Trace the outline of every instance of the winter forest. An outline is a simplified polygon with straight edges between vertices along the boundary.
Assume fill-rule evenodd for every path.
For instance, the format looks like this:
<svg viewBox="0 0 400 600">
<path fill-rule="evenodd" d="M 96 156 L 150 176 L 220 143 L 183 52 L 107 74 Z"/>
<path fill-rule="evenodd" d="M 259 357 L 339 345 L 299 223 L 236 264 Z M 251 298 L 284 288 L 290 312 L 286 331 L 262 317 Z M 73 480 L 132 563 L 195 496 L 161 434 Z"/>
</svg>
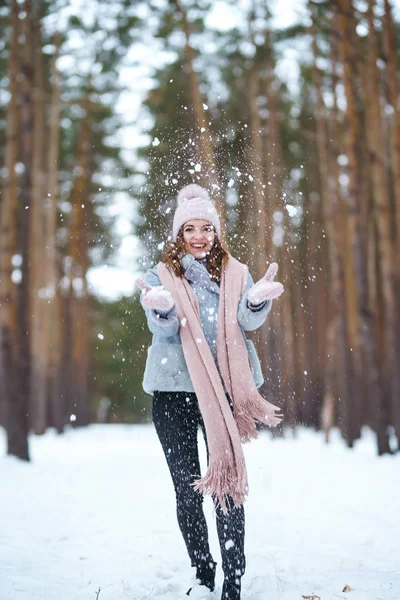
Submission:
<svg viewBox="0 0 400 600">
<path fill-rule="evenodd" d="M 284 409 L 286 427 L 294 429 L 300 424 L 326 431 L 337 426 L 350 448 L 366 424 L 374 431 L 380 455 L 398 449 L 389 443 L 400 431 L 399 307 L 400 301 L 400 182 L 399 31 L 395 6 L 389 2 L 333 0 L 298 5 L 290 17 L 291 26 L 275 28 L 270 3 L 256 0 L 239 7 L 227 0 L 216 18 L 210 19 L 217 3 L 210 1 L 90 2 L 86 11 L 78 2 L 14 1 L 2 5 L 0 14 L 3 34 L 0 44 L 1 103 L 0 290 L 1 375 L 0 418 L 8 433 L 8 452 L 28 459 L 27 432 L 42 434 L 50 427 L 82 426 L 95 421 L 144 422 L 150 420 L 149 401 L 140 386 L 149 336 L 136 292 L 107 302 L 88 287 L 87 274 L 95 266 L 113 264 L 124 234 L 116 230 L 115 200 L 124 197 L 131 228 L 140 243 L 129 266 L 136 274 L 154 263 L 169 235 L 176 191 L 184 183 L 199 182 L 210 190 L 222 216 L 224 236 L 229 250 L 249 265 L 255 279 L 262 275 L 268 262 L 277 261 L 286 292 L 255 339 L 266 379 L 265 394 Z M 127 89 L 136 90 L 129 73 L 137 73 L 140 60 L 147 64 L 147 85 L 135 123 L 118 101 Z M 234 27 L 223 27 L 223 12 L 241 14 Z"/>
<path fill-rule="evenodd" d="M 247 569 L 241 594 L 246 600 L 400 600 L 399 510 L 400 379 L 400 0 L 18 0 L 0 1 L 0 467 L 2 486 L 0 518 L 0 600 L 175 600 L 188 596 L 190 565 L 176 522 L 174 489 L 152 424 L 152 397 L 143 391 L 142 380 L 151 336 L 134 281 L 158 262 L 171 237 L 177 192 L 191 182 L 206 187 L 219 212 L 224 246 L 259 280 L 274 261 L 285 292 L 275 300 L 265 325 L 249 334 L 257 350 L 265 380 L 260 393 L 283 411 L 284 420 L 276 429 L 260 428 L 258 439 L 245 447 L 251 492 L 246 507 Z M 220 599 L 221 560 L 217 557 L 216 593 L 192 586 L 191 600 Z M 204 502 L 208 522 L 215 518 L 211 499 Z M 215 527 L 210 527 L 211 546 L 217 545 Z"/>
</svg>

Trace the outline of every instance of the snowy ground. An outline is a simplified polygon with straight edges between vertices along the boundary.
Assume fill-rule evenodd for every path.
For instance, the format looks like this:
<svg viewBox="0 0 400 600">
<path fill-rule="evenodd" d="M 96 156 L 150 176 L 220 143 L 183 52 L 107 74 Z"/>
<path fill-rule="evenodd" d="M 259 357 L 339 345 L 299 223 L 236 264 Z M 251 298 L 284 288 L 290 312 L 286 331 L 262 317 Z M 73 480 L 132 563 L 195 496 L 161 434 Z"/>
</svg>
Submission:
<svg viewBox="0 0 400 600">
<path fill-rule="evenodd" d="M 166 465 L 152 426 L 107 425 L 68 431 L 58 438 L 52 431 L 40 438 L 31 438 L 33 464 L 25 464 L 4 454 L 5 445 L 4 432 L 0 430 L 0 600 L 183 600 L 193 577 L 175 519 L 173 491 Z M 296 439 L 272 440 L 266 432 L 246 448 L 251 494 L 246 505 L 247 530 L 246 539 L 248 568 L 243 581 L 243 600 L 298 600 L 316 593 L 323 600 L 400 600 L 400 456 L 377 458 L 371 436 L 367 433 L 352 452 L 338 439 L 326 447 L 320 435 L 301 429 Z M 207 498 L 206 505 L 214 557 L 220 562 L 211 503 Z M 220 599 L 221 575 L 219 570 L 216 591 L 205 595 L 200 587 L 189 598 Z M 346 584 L 353 588 L 353 592 L 341 593 Z"/>
</svg>

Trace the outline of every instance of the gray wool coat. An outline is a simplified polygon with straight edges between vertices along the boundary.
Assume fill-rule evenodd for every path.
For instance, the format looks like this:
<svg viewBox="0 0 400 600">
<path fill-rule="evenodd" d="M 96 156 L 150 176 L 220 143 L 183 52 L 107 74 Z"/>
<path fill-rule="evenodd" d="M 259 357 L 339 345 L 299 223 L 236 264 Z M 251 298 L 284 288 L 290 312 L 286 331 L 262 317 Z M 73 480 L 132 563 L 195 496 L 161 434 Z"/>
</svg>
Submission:
<svg viewBox="0 0 400 600">
<path fill-rule="evenodd" d="M 179 331 L 181 325 L 175 307 L 168 312 L 161 312 L 146 308 L 142 303 L 147 318 L 148 326 L 153 335 L 151 347 L 149 347 L 143 381 L 143 388 L 146 393 L 152 394 L 156 391 L 173 391 L 194 392 L 184 355 Z M 185 271 L 185 276 L 197 297 L 199 305 L 201 325 L 206 339 L 218 368 L 216 352 L 216 336 L 219 301 L 219 286 L 211 280 L 203 260 L 196 260 L 192 255 L 186 254 L 181 261 Z M 272 306 L 272 301 L 266 301 L 262 305 L 254 307 L 249 304 L 247 298 L 248 291 L 253 284 L 253 279 L 249 273 L 247 284 L 238 305 L 238 312 L 237 316 L 247 347 L 252 371 L 256 386 L 260 387 L 264 381 L 259 360 L 253 342 L 246 339 L 244 332 L 255 330 L 263 324 Z M 157 273 L 158 265 L 146 271 L 145 282 L 152 286 L 160 286 L 161 282 Z"/>
</svg>

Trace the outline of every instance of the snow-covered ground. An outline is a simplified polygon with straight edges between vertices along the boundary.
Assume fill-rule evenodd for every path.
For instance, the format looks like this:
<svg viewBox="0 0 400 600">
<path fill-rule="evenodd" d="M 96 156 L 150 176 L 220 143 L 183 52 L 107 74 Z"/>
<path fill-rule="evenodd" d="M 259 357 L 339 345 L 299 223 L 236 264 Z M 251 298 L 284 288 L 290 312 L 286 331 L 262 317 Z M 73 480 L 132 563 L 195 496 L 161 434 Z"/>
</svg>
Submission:
<svg viewBox="0 0 400 600">
<path fill-rule="evenodd" d="M 5 435 L 0 430 L 0 600 L 175 600 L 185 597 L 193 576 L 175 518 L 174 494 L 165 461 L 152 426 L 96 425 L 82 430 L 69 430 L 62 437 L 50 432 L 41 438 L 31 437 L 32 464 L 26 464 L 5 455 Z M 327 447 L 321 435 L 299 429 L 297 438 L 273 440 L 267 432 L 246 448 L 251 493 L 246 505 L 246 542 L 248 567 L 243 582 L 243 600 L 297 600 L 316 594 L 323 600 L 400 600 L 400 455 L 377 458 L 372 437 L 368 432 L 352 451 L 346 449 L 337 436 Z M 214 557 L 220 562 L 211 501 L 206 499 L 206 508 Z M 219 568 L 216 592 L 206 594 L 198 586 L 189 598 L 220 599 L 222 574 Z M 341 593 L 345 585 L 351 586 L 353 592 Z"/>
</svg>

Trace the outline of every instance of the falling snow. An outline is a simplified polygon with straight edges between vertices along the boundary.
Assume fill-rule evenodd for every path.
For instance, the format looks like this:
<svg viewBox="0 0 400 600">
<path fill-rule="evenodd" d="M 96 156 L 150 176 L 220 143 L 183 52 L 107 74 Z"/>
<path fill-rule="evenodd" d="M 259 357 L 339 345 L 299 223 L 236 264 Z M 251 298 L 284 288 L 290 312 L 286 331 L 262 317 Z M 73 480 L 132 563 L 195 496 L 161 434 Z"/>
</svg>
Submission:
<svg viewBox="0 0 400 600">
<path fill-rule="evenodd" d="M 292 217 L 296 215 L 298 211 L 298 209 L 292 205 L 288 204 L 286 204 L 285 207 L 289 215 L 290 216 Z"/>
</svg>

